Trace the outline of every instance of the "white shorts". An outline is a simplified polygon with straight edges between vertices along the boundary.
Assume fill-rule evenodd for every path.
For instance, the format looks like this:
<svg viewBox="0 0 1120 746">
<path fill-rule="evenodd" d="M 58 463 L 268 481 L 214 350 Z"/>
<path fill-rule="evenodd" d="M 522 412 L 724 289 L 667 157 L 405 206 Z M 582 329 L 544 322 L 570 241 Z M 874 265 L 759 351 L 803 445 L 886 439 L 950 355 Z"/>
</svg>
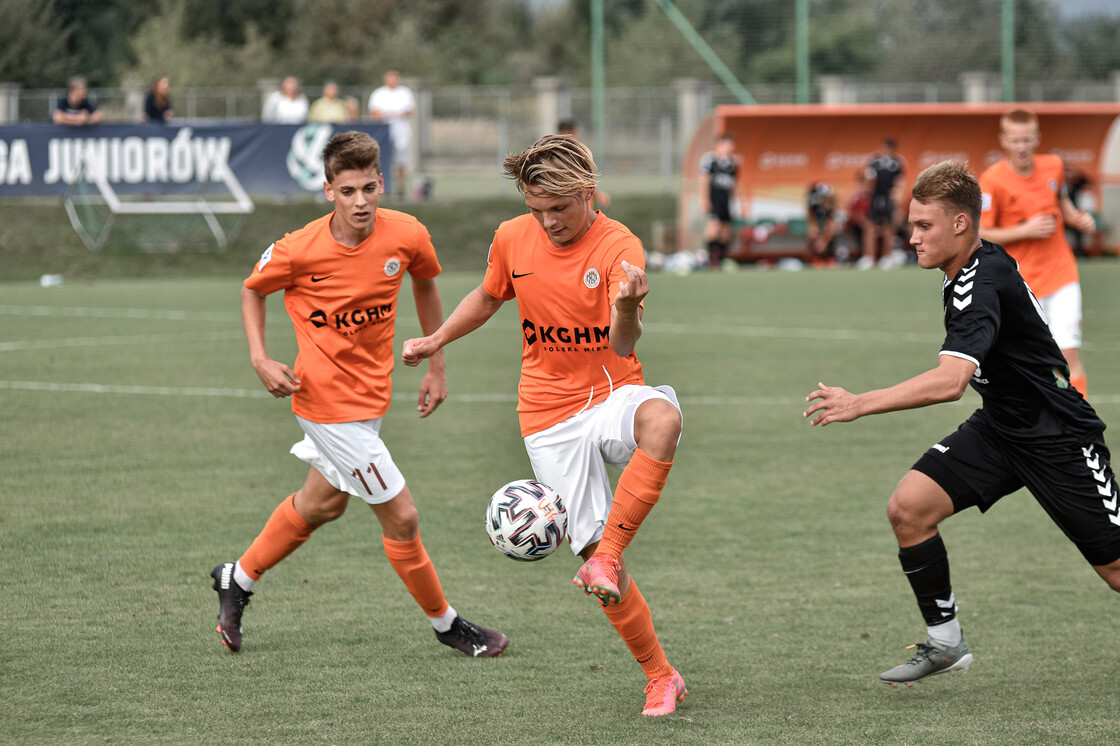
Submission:
<svg viewBox="0 0 1120 746">
<path fill-rule="evenodd" d="M 554 488 L 564 501 L 568 518 L 567 532 L 573 553 L 577 554 L 588 545 L 601 539 L 613 499 L 613 491 L 606 465 L 611 465 L 621 469 L 629 462 L 637 446 L 633 436 L 636 407 L 650 399 L 664 399 L 680 410 L 675 391 L 669 386 L 628 385 L 615 390 L 606 400 L 551 427 L 523 438 L 536 479 Z"/>
<path fill-rule="evenodd" d="M 371 505 L 385 503 L 397 496 L 405 488 L 405 480 L 379 434 L 381 419 L 340 423 L 318 423 L 295 416 L 305 435 L 304 439 L 291 447 L 291 453 L 320 472 L 329 483 L 337 489 L 358 497 Z"/>
<path fill-rule="evenodd" d="M 1080 349 L 1082 339 L 1082 294 L 1079 282 L 1073 282 L 1062 287 L 1050 295 L 1039 299 L 1052 334 L 1060 349 Z"/>
</svg>

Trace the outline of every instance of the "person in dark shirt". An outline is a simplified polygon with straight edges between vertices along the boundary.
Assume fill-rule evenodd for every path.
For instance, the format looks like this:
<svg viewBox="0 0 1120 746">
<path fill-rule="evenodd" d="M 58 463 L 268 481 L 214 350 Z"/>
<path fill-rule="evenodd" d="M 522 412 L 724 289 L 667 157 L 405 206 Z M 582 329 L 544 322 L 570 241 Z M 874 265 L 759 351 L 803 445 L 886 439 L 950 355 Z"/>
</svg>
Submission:
<svg viewBox="0 0 1120 746">
<path fill-rule="evenodd" d="M 881 268 L 892 268 L 898 265 L 893 250 L 900 223 L 898 207 L 901 202 L 902 177 L 905 172 L 905 162 L 897 150 L 897 142 L 889 137 L 884 139 L 882 148 L 868 162 L 867 173 L 872 189 L 869 217 L 873 230 L 864 233 L 864 244 L 860 267 L 866 269 L 875 265 L 876 259 Z"/>
<path fill-rule="evenodd" d="M 735 139 L 729 132 L 717 136 L 713 149 L 702 156 L 700 164 L 700 190 L 701 210 L 708 217 L 704 235 L 709 253 L 709 267 L 718 268 L 731 247 L 733 236 L 733 218 L 731 204 L 736 188 L 738 173 L 742 160 L 735 152 Z"/>
<path fill-rule="evenodd" d="M 68 81 L 68 93 L 60 98 L 52 115 L 52 121 L 57 124 L 72 126 L 82 126 L 98 124 L 101 120 L 102 114 L 98 109 L 96 101 L 89 96 L 85 77 L 75 76 Z"/>
<path fill-rule="evenodd" d="M 1105 425 L 1069 380 L 1069 369 L 1028 286 L 1003 248 L 979 238 L 982 195 L 977 178 L 963 164 L 949 160 L 922 171 L 913 187 L 909 221 L 920 267 L 942 269 L 945 336 L 937 367 L 894 386 L 857 395 L 822 383 L 806 398 L 810 405 L 804 414 L 815 426 L 854 420 L 865 415 L 902 410 L 960 399 L 969 383 L 981 395 L 982 405 L 954 432 L 929 449 L 902 479 L 888 502 L 887 513 L 900 547 L 899 558 L 927 626 L 928 638 L 910 660 L 879 675 L 886 684 L 911 686 L 926 676 L 968 668 L 973 658 L 957 619 L 946 548 L 937 529 L 941 521 L 972 506 L 984 512 L 1002 498 L 1025 486 L 1109 586 L 1120 592 L 1120 499 L 1103 434 Z"/>
<path fill-rule="evenodd" d="M 142 114 L 142 121 L 156 123 L 165 123 L 170 121 L 174 115 L 169 97 L 169 79 L 164 75 L 154 80 L 146 96 L 144 110 Z"/>
</svg>

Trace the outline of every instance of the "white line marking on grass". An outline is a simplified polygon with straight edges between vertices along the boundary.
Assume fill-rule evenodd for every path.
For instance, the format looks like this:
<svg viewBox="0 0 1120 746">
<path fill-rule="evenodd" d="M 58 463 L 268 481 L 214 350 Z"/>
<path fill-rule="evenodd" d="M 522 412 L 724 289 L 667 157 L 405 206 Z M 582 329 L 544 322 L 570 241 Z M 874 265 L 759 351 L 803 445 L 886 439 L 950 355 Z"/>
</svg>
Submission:
<svg viewBox="0 0 1120 746">
<path fill-rule="evenodd" d="M 209 311 L 186 311 L 154 309 L 29 306 L 0 305 L 0 315 L 81 318 L 116 318 L 183 321 L 241 322 L 240 313 Z"/>
<path fill-rule="evenodd" d="M 91 383 L 62 383 L 27 381 L 0 381 L 0 390 L 13 390 L 124 395 L 147 395 L 193 397 L 256 398 L 272 397 L 266 391 L 255 389 L 211 388 L 205 387 L 171 387 L 110 385 Z M 683 405 L 702 406 L 721 406 L 754 407 L 771 406 L 794 407 L 807 404 L 801 397 L 743 397 L 706 395 L 708 396 L 682 396 L 678 398 Z M 517 394 L 511 393 L 482 393 L 452 394 L 449 401 L 474 404 L 512 404 L 517 402 Z M 1093 404 L 1120 404 L 1120 395 L 1093 395 Z M 395 401 L 415 401 L 415 395 L 401 392 L 393 397 Z"/>
<path fill-rule="evenodd" d="M 244 333 L 239 331 L 223 332 L 168 334 L 128 335 L 114 336 L 32 340 L 0 342 L 0 352 L 24 351 L 53 349 L 142 344 L 148 345 L 195 341 L 219 341 L 244 339 Z"/>
</svg>

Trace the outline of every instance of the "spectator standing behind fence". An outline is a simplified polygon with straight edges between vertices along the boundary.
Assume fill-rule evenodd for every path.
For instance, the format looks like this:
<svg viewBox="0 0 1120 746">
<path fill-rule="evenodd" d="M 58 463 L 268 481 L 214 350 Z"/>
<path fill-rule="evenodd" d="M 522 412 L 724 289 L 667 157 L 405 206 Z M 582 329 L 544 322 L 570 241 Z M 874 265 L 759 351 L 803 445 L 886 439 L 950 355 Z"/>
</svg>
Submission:
<svg viewBox="0 0 1120 746">
<path fill-rule="evenodd" d="M 308 112 L 307 121 L 317 123 L 341 123 L 352 121 L 356 112 L 349 101 L 339 98 L 339 87 L 335 81 L 327 81 L 323 88 L 323 95 L 311 104 Z"/>
<path fill-rule="evenodd" d="M 145 100 L 144 110 L 141 116 L 143 122 L 166 123 L 174 117 L 169 97 L 169 77 L 159 77 L 152 83 Z"/>
<path fill-rule="evenodd" d="M 102 112 L 98 110 L 96 100 L 89 96 L 85 77 L 75 76 L 68 80 L 68 92 L 60 98 L 52 116 L 53 123 L 71 126 L 81 126 L 92 125 L 100 123 L 102 118 Z"/>
<path fill-rule="evenodd" d="M 376 121 L 388 123 L 393 147 L 394 189 L 401 198 L 407 193 L 405 181 L 411 135 L 411 125 L 409 120 L 415 110 L 415 98 L 410 88 L 401 84 L 399 72 L 395 70 L 389 70 L 384 77 L 384 85 L 376 89 L 370 96 L 368 107 L 371 118 Z"/>
<path fill-rule="evenodd" d="M 894 258 L 893 251 L 900 226 L 898 206 L 901 202 L 901 192 L 905 170 L 905 162 L 896 150 L 896 141 L 888 136 L 883 141 L 883 148 L 874 154 L 868 163 L 869 177 L 872 181 L 870 219 L 872 230 L 864 232 L 863 255 L 857 265 L 862 269 L 870 268 L 877 262 L 881 268 L 892 268 L 901 263 Z"/>
<path fill-rule="evenodd" d="M 300 92 L 300 86 L 298 80 L 290 75 L 283 80 L 279 91 L 275 91 L 267 97 L 262 112 L 262 121 L 267 123 L 288 124 L 301 124 L 307 121 L 309 105 L 307 97 Z"/>
<path fill-rule="evenodd" d="M 718 269 L 732 242 L 732 217 L 730 208 L 731 198 L 736 188 L 738 173 L 742 159 L 734 152 L 735 140 L 731 134 L 723 133 L 718 136 L 712 150 L 702 156 L 700 164 L 700 196 L 702 212 L 708 217 L 705 231 L 710 267 Z"/>
<path fill-rule="evenodd" d="M 1087 395 L 1087 377 L 1079 355 L 1081 343 L 1082 299 L 1077 262 L 1065 236 L 1064 223 L 1091 234 L 1095 229 L 1095 221 L 1088 212 L 1076 208 L 1067 193 L 1062 159 L 1055 154 L 1036 155 L 1041 139 L 1037 115 L 1025 109 L 1015 109 L 1000 117 L 999 142 L 1006 156 L 984 171 L 979 179 L 984 195 L 979 235 L 986 240 L 1002 245 L 1018 264 L 1019 271 L 1041 304 L 1050 329 L 1069 366 L 1070 382 L 1082 395 Z"/>
</svg>

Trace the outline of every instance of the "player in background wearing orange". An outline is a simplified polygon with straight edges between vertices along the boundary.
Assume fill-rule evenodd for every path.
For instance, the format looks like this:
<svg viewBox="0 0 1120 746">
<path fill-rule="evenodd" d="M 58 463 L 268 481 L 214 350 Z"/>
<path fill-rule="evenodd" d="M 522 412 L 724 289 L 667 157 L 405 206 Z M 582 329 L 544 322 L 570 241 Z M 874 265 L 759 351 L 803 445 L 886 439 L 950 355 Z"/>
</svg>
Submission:
<svg viewBox="0 0 1120 746">
<path fill-rule="evenodd" d="M 1079 353 L 1081 344 L 1082 299 L 1076 258 L 1065 237 L 1065 223 L 1084 233 L 1094 233 L 1096 225 L 1091 214 L 1076 207 L 1068 195 L 1064 177 L 1065 167 L 1059 155 L 1035 154 L 1041 142 L 1038 117 L 1028 109 L 1016 109 L 1001 116 L 999 142 L 1006 156 L 984 171 L 979 180 L 985 196 L 979 235 L 990 242 L 1002 245 L 1018 263 L 1020 272 L 1044 308 L 1050 329 L 1070 368 L 1070 383 L 1087 397 L 1087 378 Z"/>
<path fill-rule="evenodd" d="M 570 135 L 549 135 L 504 162 L 505 176 L 515 180 L 530 212 L 501 224 L 494 235 L 482 284 L 467 296 L 435 334 L 403 343 L 403 361 L 411 366 L 438 353 L 446 345 L 483 325 L 508 300 L 516 298 L 524 336 L 518 408 L 522 435 L 536 478 L 558 490 L 569 512 L 568 535 L 573 551 L 585 561 L 572 582 L 595 597 L 647 676 L 645 716 L 669 715 L 687 694 L 683 678 L 668 662 L 654 628 L 649 606 L 628 572 L 623 552 L 659 498 L 672 465 L 682 427 L 682 416 L 672 388 L 646 386 L 634 348 L 641 334 L 642 303 L 649 290 L 641 242 L 625 227 L 592 208 L 597 172 L 590 150 Z M 607 463 L 623 469 L 612 496 Z"/>
<path fill-rule="evenodd" d="M 381 525 L 383 545 L 389 562 L 430 621 L 439 641 L 474 657 L 499 656 L 507 645 L 506 635 L 468 623 L 446 601 L 437 574 L 420 538 L 418 513 L 408 486 L 379 435 L 381 419 L 390 406 L 394 328 L 399 290 L 405 273 L 409 273 L 421 329 L 433 332 L 442 321 L 442 305 L 435 277 L 442 271 L 426 228 L 410 215 L 378 207 L 384 186 L 377 142 L 362 132 L 345 132 L 334 137 L 324 149 L 325 193 L 335 210 L 274 243 L 265 251 L 241 290 L 242 316 L 252 364 L 266 389 L 277 398 L 292 397 L 292 410 L 306 436 L 290 452 L 311 465 L 304 485 L 277 507 L 257 537 L 238 561 L 219 564 L 211 573 L 220 602 L 218 630 L 226 647 L 237 653 L 242 643 L 241 616 L 256 580 L 305 542 L 316 528 L 343 515 L 352 494 L 368 502 Z M 299 346 L 294 368 L 269 356 L 265 344 L 266 296 L 281 289 Z M 448 395 L 442 355 L 434 357 L 422 382 L 417 408 L 421 417 L 429 416 Z"/>
</svg>

